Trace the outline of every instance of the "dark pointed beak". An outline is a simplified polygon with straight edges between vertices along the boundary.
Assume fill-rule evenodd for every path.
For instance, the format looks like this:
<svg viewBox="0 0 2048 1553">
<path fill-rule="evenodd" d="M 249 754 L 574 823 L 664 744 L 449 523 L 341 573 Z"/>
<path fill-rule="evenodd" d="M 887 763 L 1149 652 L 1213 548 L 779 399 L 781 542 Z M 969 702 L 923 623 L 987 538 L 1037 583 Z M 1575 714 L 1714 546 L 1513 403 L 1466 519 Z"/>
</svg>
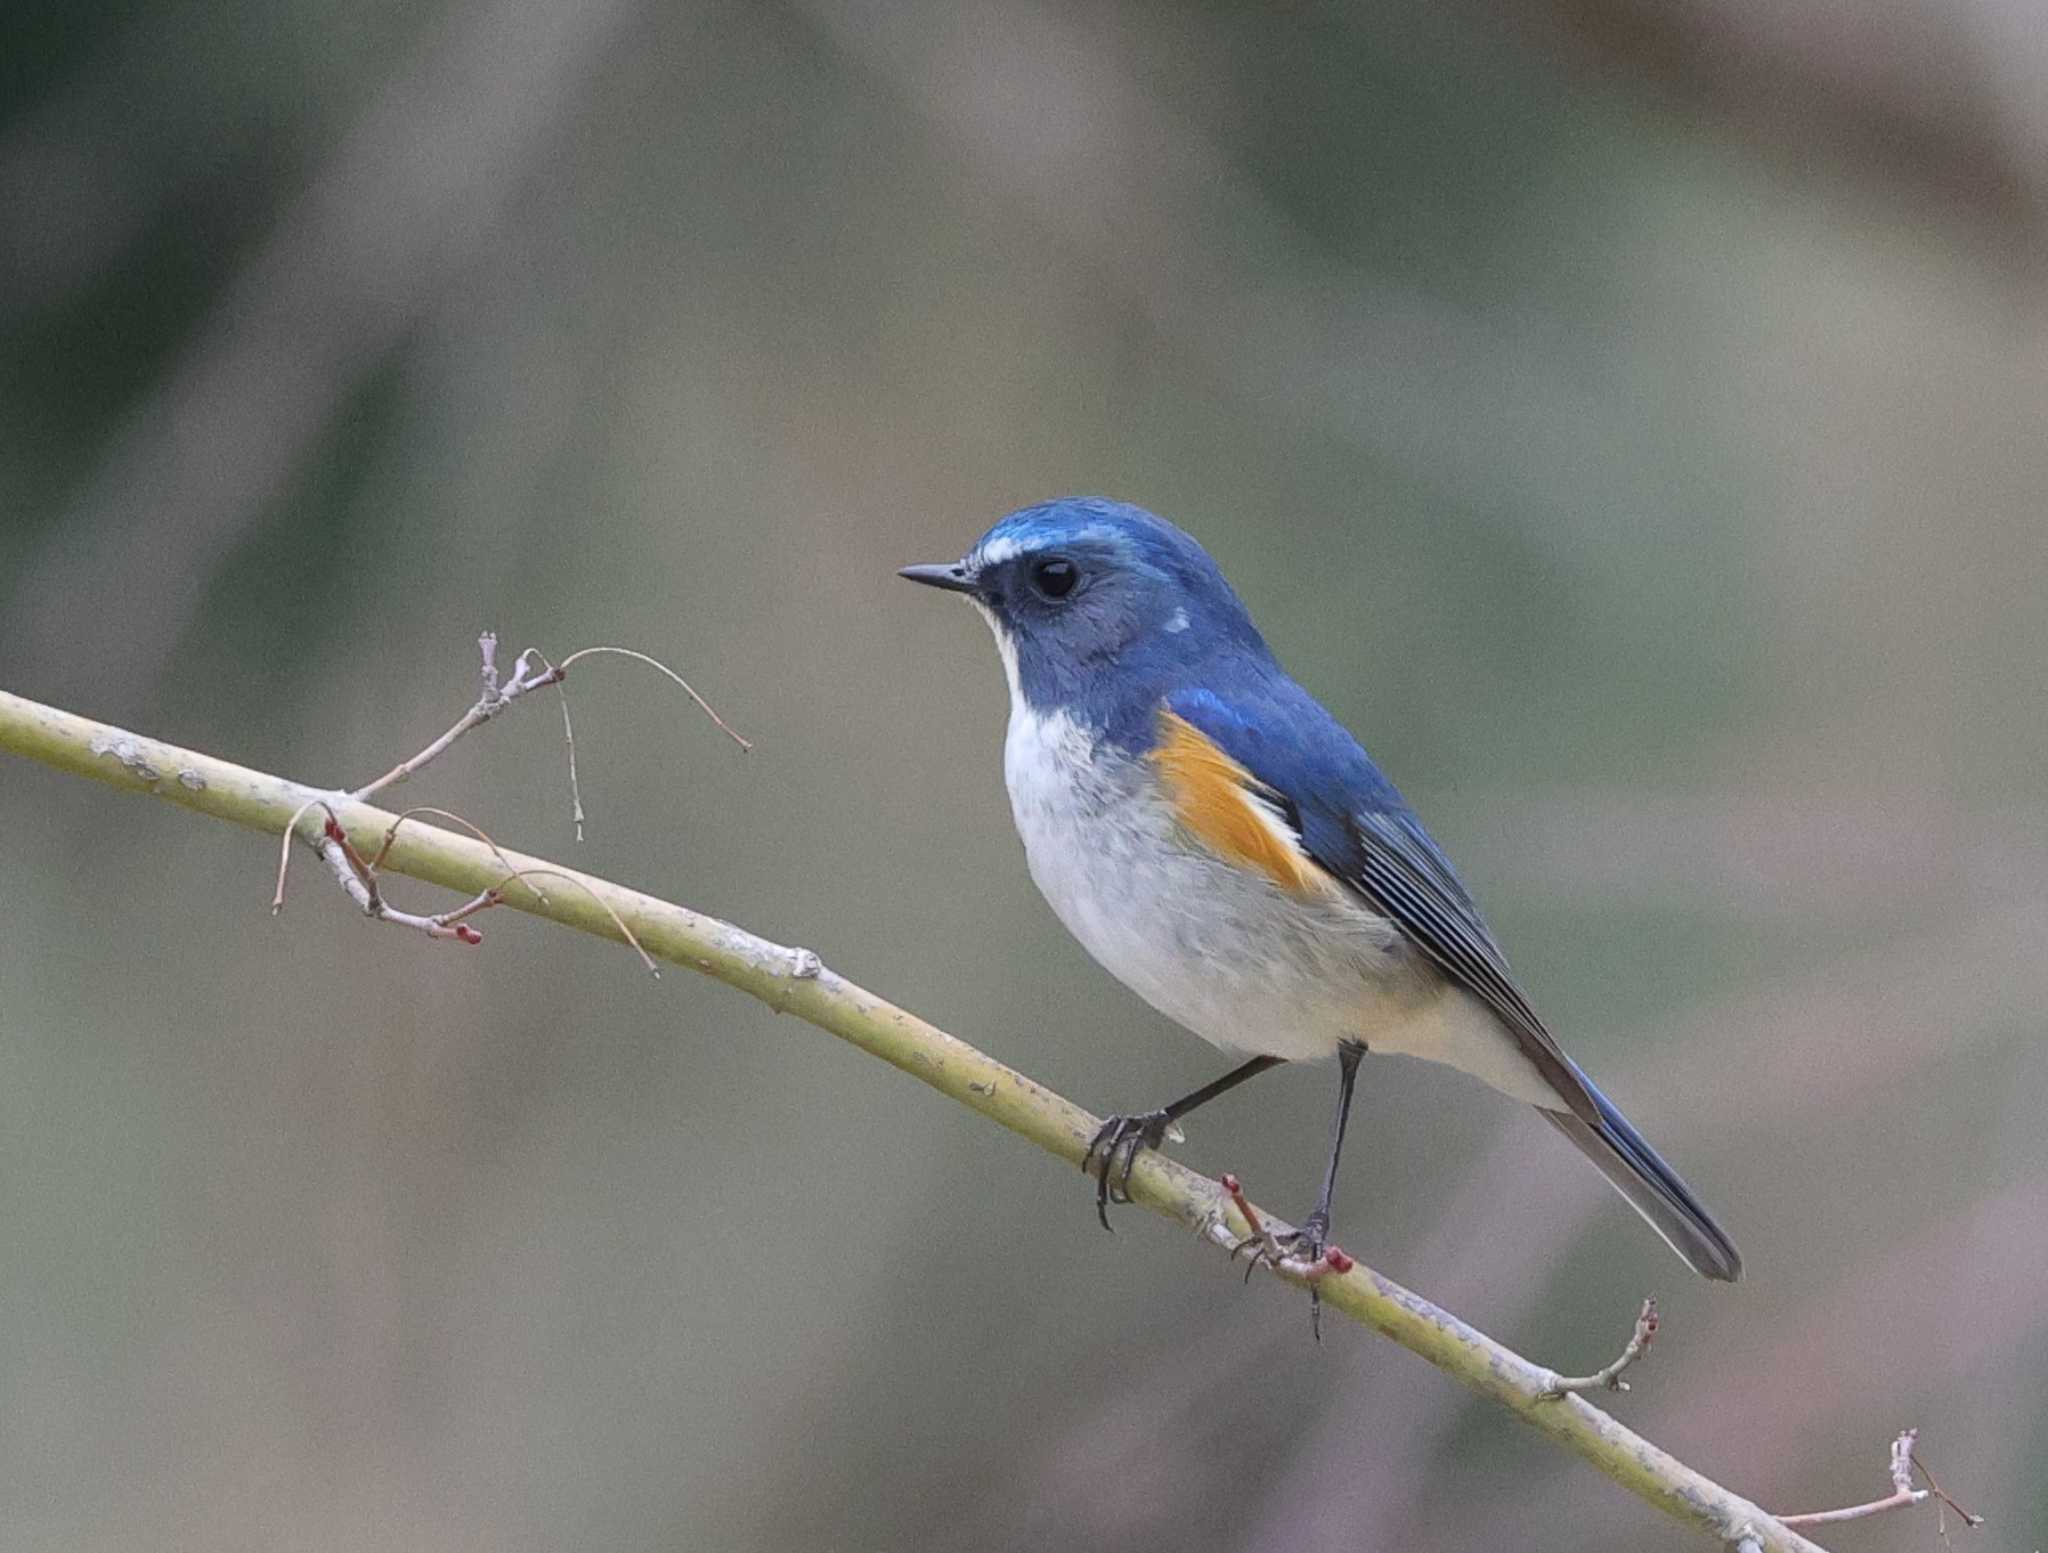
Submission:
<svg viewBox="0 0 2048 1553">
<path fill-rule="evenodd" d="M 911 581 L 948 591 L 971 594 L 975 589 L 975 580 L 962 563 L 924 564 L 907 566 L 899 570 L 898 575 Z"/>
</svg>

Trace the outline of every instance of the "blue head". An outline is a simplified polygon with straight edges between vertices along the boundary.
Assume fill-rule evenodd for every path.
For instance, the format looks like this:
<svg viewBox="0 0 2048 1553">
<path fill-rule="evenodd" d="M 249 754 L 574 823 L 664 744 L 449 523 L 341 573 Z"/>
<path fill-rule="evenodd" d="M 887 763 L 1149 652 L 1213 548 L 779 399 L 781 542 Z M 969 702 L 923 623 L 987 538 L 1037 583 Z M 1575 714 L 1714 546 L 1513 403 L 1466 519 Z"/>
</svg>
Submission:
<svg viewBox="0 0 2048 1553">
<path fill-rule="evenodd" d="M 1270 654 L 1243 605 L 1207 553 L 1187 534 L 1141 508 L 1101 498 L 1070 496 L 1019 510 L 1000 520 L 958 563 L 904 567 L 907 579 L 967 595 L 990 622 L 1010 676 L 1013 695 L 1036 711 L 1063 709 L 1099 727 L 1116 719 L 1127 706 L 1154 707 L 1161 693 L 1218 653 L 1270 664 Z"/>
</svg>

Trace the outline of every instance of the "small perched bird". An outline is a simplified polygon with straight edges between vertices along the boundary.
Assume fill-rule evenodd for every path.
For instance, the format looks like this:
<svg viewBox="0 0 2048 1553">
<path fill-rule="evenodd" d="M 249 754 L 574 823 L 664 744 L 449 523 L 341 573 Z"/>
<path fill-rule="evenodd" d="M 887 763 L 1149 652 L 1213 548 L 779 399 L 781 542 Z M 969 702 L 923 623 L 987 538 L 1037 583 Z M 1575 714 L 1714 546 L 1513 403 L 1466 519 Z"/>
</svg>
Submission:
<svg viewBox="0 0 2048 1553">
<path fill-rule="evenodd" d="M 1105 968 L 1165 1015 L 1245 1061 L 1213 1082 L 1155 1111 L 1110 1117 L 1086 1157 L 1105 1228 L 1108 1203 L 1125 1200 L 1136 1153 L 1160 1145 L 1178 1118 L 1279 1063 L 1336 1056 L 1340 1089 L 1327 1169 L 1315 1205 L 1284 1249 L 1312 1261 L 1328 1246 L 1331 1204 L 1359 1060 L 1366 1051 L 1405 1053 L 1459 1069 L 1534 1107 L 1587 1156 L 1692 1269 L 1711 1279 L 1738 1279 L 1740 1254 L 1693 1193 L 1564 1052 L 1536 1013 L 1446 856 L 1357 741 L 1281 667 L 1210 556 L 1180 529 L 1134 506 L 1099 498 L 1061 498 L 1005 516 L 957 563 L 904 567 L 903 578 L 967 596 L 992 627 L 1011 693 L 1004 776 L 1033 879 L 1064 925 Z"/>
</svg>

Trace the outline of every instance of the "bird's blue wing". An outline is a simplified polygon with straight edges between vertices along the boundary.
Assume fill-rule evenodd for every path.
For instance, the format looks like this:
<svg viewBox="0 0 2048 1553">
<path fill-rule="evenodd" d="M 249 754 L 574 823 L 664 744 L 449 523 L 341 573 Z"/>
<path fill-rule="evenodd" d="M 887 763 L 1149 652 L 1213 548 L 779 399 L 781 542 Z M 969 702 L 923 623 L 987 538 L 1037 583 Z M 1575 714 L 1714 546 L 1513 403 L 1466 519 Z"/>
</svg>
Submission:
<svg viewBox="0 0 2048 1553">
<path fill-rule="evenodd" d="M 1563 1052 L 1535 1013 L 1450 863 L 1394 788 L 1350 735 L 1314 699 L 1282 674 L 1262 667 L 1235 682 L 1228 692 L 1186 689 L 1167 695 L 1165 709 L 1210 742 L 1264 790 L 1261 796 L 1292 830 L 1310 864 L 1332 876 L 1400 930 L 1450 981 L 1484 1004 L 1557 1096 L 1558 1107 L 1539 1107 L 1542 1114 L 1579 1147 L 1681 1256 L 1706 1277 L 1733 1281 L 1742 1273 L 1739 1252 L 1687 1186 Z"/>
<path fill-rule="evenodd" d="M 1228 696 L 1209 689 L 1182 689 L 1166 696 L 1165 708 L 1197 729 L 1266 788 L 1312 861 L 1394 923 L 1451 981 L 1488 1007 L 1569 1109 L 1590 1124 L 1600 1117 L 1600 1106 L 1582 1072 L 1562 1051 L 1514 979 L 1502 952 L 1451 865 L 1394 786 L 1347 731 L 1308 692 L 1281 676 L 1262 679 Z"/>
</svg>

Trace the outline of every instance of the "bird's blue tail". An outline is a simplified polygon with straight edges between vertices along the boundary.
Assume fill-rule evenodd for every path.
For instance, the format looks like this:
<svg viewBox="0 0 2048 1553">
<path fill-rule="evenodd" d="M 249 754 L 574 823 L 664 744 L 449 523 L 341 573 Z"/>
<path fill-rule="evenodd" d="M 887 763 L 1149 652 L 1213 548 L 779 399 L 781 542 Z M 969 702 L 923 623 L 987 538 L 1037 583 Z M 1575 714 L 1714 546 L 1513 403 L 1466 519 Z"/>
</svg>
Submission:
<svg viewBox="0 0 2048 1553">
<path fill-rule="evenodd" d="M 1573 1066 L 1597 1112 L 1597 1122 L 1589 1122 L 1576 1114 L 1542 1108 L 1541 1114 L 1588 1155 L 1626 1199 L 1695 1271 L 1710 1279 L 1734 1282 L 1741 1276 L 1741 1259 L 1736 1247 L 1688 1187 L 1601 1092 Z"/>
</svg>

